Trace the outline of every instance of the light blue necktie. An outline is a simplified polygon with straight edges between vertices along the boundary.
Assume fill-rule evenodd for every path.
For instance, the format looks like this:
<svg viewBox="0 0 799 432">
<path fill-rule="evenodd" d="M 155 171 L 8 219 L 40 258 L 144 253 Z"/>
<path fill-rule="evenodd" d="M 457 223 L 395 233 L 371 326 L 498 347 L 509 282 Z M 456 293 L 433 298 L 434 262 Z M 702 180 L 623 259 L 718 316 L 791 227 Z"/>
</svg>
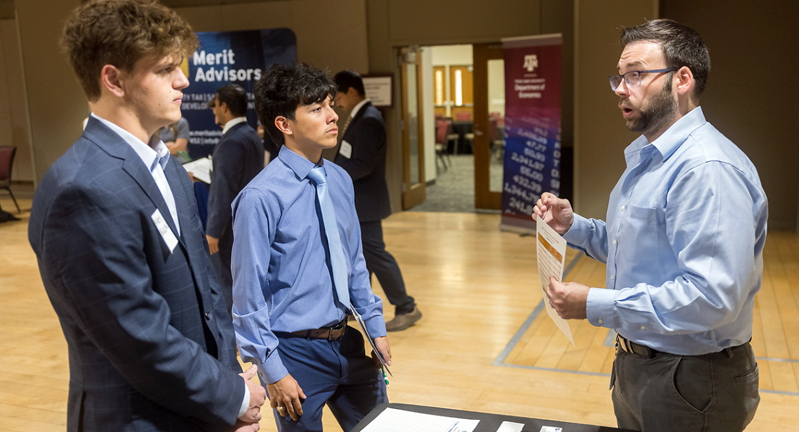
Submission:
<svg viewBox="0 0 799 432">
<path fill-rule="evenodd" d="M 348 291 L 348 286 L 347 267 L 338 229 L 336 217 L 333 205 L 328 193 L 325 171 L 323 167 L 315 167 L 309 172 L 308 177 L 316 184 L 317 198 L 321 212 L 321 217 L 323 224 L 328 246 L 328 253 L 332 270 L 334 289 L 338 300 L 345 308 L 349 310 L 350 301 Z"/>
</svg>

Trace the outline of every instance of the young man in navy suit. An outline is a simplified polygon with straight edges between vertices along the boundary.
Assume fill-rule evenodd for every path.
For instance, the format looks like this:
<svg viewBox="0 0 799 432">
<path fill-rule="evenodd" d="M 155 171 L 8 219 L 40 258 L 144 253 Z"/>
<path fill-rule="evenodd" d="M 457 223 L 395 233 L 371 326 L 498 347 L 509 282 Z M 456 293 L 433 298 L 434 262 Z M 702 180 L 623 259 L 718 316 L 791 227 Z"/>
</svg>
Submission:
<svg viewBox="0 0 799 432">
<path fill-rule="evenodd" d="M 352 178 L 355 190 L 355 200 L 362 236 L 364 257 L 370 275 L 375 274 L 391 304 L 395 306 L 395 317 L 386 323 L 387 331 L 402 331 L 415 323 L 423 316 L 413 298 L 408 295 L 400 269 L 395 259 L 386 249 L 383 237 L 382 220 L 391 214 L 387 183 L 385 178 L 387 143 L 385 124 L 380 113 L 366 97 L 363 81 L 359 74 L 350 70 L 338 72 L 334 77 L 337 88 L 335 105 L 347 112 L 347 118 L 339 134 L 341 142 L 333 162 L 345 169 Z"/>
<path fill-rule="evenodd" d="M 193 53 L 198 43 L 189 25 L 174 12 L 152 0 L 94 0 L 77 7 L 66 21 L 62 36 L 63 46 L 85 92 L 92 112 L 82 136 L 49 169 L 36 191 L 30 217 L 29 239 L 37 258 L 45 289 L 57 314 L 69 348 L 70 376 L 67 431 L 256 431 L 266 392 L 252 380 L 255 368 L 242 373 L 236 358 L 233 330 L 210 261 L 188 175 L 154 133 L 179 119 L 182 91 L 189 83 L 180 66 L 183 56 Z"/>
<path fill-rule="evenodd" d="M 256 131 L 248 124 L 245 116 L 247 107 L 247 93 L 240 85 L 228 84 L 217 89 L 215 97 L 208 103 L 214 114 L 216 123 L 223 128 L 223 136 L 213 151 L 212 158 L 213 165 L 208 203 L 208 216 L 206 235 L 214 266 L 217 272 L 228 311 L 232 309 L 232 292 L 231 255 L 233 240 L 231 205 L 236 195 L 264 168 L 264 146 Z"/>
</svg>

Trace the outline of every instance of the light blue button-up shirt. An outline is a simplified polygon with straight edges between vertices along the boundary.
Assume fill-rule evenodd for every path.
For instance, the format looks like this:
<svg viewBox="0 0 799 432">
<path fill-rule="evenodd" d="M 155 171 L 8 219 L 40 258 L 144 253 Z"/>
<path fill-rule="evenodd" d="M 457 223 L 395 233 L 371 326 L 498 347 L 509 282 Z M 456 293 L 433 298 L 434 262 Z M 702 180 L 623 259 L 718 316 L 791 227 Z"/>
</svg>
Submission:
<svg viewBox="0 0 799 432">
<path fill-rule="evenodd" d="M 643 135 L 625 149 L 627 167 L 611 194 L 605 222 L 576 215 L 572 227 L 564 236 L 570 245 L 607 264 L 606 289 L 591 288 L 587 301 L 587 318 L 593 325 L 611 328 L 630 340 L 664 352 L 682 355 L 701 355 L 744 343 L 751 339 L 754 299 L 761 285 L 768 210 L 767 199 L 754 166 L 743 152 L 705 120 L 701 108 L 696 108 L 680 119 L 651 144 Z"/>
<path fill-rule="evenodd" d="M 347 310 L 336 301 L 316 207 L 316 185 L 306 177 L 315 164 L 282 145 L 277 159 L 272 162 L 243 189 L 233 203 L 233 219 L 234 243 L 232 253 L 233 295 L 233 322 L 241 357 L 258 365 L 263 383 L 274 383 L 288 374 L 277 351 L 278 340 L 273 332 L 291 332 L 332 326 L 345 318 Z M 343 169 L 328 161 L 324 161 L 329 195 L 335 209 L 342 246 L 346 257 L 350 301 L 364 320 L 372 338 L 386 336 L 381 299 L 373 294 L 363 256 L 360 229 L 355 208 L 352 180 Z"/>
</svg>

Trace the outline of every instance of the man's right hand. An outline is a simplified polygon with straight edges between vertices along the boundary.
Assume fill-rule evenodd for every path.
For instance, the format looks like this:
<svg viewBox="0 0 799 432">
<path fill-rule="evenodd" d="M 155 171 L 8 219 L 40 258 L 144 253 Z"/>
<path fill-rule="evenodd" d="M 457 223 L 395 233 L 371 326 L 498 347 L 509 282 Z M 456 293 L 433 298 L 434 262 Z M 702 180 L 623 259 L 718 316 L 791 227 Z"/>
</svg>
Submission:
<svg viewBox="0 0 799 432">
<path fill-rule="evenodd" d="M 251 379 L 255 377 L 257 370 L 257 366 L 253 365 L 247 370 L 239 375 L 244 379 L 250 395 L 250 399 L 247 411 L 243 415 L 238 418 L 237 428 L 244 425 L 259 422 L 262 416 L 260 412 L 260 408 L 266 402 L 266 393 L 265 388 Z M 241 429 L 244 430 L 251 430 L 249 429 Z"/>
<path fill-rule="evenodd" d="M 546 223 L 557 232 L 562 235 L 566 233 L 572 226 L 574 219 L 574 214 L 570 202 L 565 199 L 560 199 L 547 191 L 541 195 L 534 208 L 534 215 L 538 216 Z"/>
<path fill-rule="evenodd" d="M 303 401 L 306 397 L 296 380 L 288 373 L 286 376 L 276 382 L 271 384 L 267 384 L 267 390 L 270 396 L 270 403 L 271 407 L 276 409 L 281 417 L 288 415 L 296 422 L 303 413 L 300 397 Z"/>
</svg>

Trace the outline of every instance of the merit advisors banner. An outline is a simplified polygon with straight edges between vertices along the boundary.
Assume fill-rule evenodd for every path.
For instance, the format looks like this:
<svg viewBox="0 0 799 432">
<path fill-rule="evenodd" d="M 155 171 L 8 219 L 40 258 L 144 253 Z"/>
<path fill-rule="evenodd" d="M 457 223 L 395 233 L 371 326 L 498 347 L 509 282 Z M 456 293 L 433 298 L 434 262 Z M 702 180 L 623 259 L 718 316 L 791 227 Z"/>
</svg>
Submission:
<svg viewBox="0 0 799 432">
<path fill-rule="evenodd" d="M 505 118 L 504 122 L 505 146 L 501 229 L 535 232 L 535 223 L 531 217 L 533 206 L 543 192 L 551 192 L 557 195 L 560 189 L 561 111 L 561 34 L 503 39 L 505 80 Z"/>
<path fill-rule="evenodd" d="M 223 32 L 197 32 L 201 47 L 183 63 L 183 68 L 190 82 L 189 87 L 184 90 L 182 109 L 183 116 L 189 123 L 190 130 L 189 153 L 195 159 L 209 155 L 222 136 L 222 128 L 215 124 L 213 112 L 206 105 L 209 100 L 213 98 L 217 89 L 227 84 L 238 84 L 247 91 L 249 102 L 246 116 L 250 125 L 255 128 L 258 120 L 253 105 L 254 97 L 252 91 L 254 84 L 272 64 L 292 64 L 296 62 L 296 37 L 292 30 L 286 28 Z"/>
</svg>

